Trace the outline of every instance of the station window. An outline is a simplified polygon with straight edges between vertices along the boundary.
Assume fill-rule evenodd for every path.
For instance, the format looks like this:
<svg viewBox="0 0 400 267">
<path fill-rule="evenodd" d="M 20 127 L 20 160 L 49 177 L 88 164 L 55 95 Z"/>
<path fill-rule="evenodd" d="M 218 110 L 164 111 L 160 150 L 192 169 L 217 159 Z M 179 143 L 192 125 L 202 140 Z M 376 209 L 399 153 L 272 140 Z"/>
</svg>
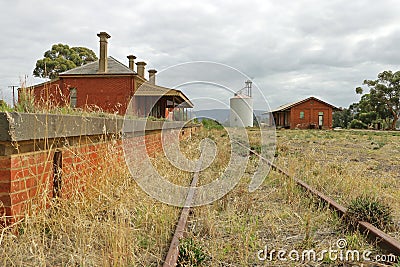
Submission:
<svg viewBox="0 0 400 267">
<path fill-rule="evenodd" d="M 305 113 L 304 115 L 304 111 L 301 111 L 300 114 L 300 119 L 304 119 Z"/>
<path fill-rule="evenodd" d="M 70 88 L 70 107 L 72 108 L 76 108 L 77 104 L 77 89 L 75 88 Z"/>
</svg>

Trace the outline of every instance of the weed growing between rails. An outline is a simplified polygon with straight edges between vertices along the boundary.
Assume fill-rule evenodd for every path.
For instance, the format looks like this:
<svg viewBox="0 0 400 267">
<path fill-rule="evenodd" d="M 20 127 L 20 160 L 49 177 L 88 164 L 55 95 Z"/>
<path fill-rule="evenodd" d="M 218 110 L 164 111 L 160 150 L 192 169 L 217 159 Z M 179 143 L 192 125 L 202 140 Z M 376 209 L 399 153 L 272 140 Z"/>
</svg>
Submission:
<svg viewBox="0 0 400 267">
<path fill-rule="evenodd" d="M 251 193 L 247 188 L 258 163 L 257 158 L 251 157 L 244 175 L 235 188 L 221 199 L 208 205 L 194 208 L 188 227 L 188 236 L 206 255 L 206 263 L 202 266 L 248 266 L 262 263 L 257 258 L 257 251 L 268 243 L 277 247 L 284 246 L 302 246 L 311 244 L 315 246 L 314 241 L 320 239 L 326 242 L 334 238 L 334 227 L 339 221 L 327 211 L 317 215 L 309 210 L 310 202 L 302 197 L 293 184 L 283 182 L 277 173 L 271 172 L 259 189 Z M 206 183 L 215 178 L 224 167 L 223 157 L 221 161 L 200 173 L 199 182 Z M 212 135 L 218 146 L 218 150 L 224 151 L 228 149 L 229 140 L 223 131 L 214 129 Z M 249 129 L 249 139 L 251 145 L 258 138 L 252 135 L 252 129 Z M 319 231 L 323 233 L 323 237 L 315 237 L 315 233 Z M 202 135 L 207 135 L 211 132 L 203 132 Z M 306 208 L 301 207 L 306 202 Z"/>
<path fill-rule="evenodd" d="M 277 164 L 287 168 L 291 174 L 303 180 L 313 187 L 334 199 L 344 206 L 349 206 L 359 198 L 367 197 L 388 207 L 392 210 L 393 222 L 388 225 L 388 233 L 396 239 L 400 240 L 400 144 L 400 134 L 396 132 L 352 131 L 282 131 L 278 132 Z"/>
<path fill-rule="evenodd" d="M 308 249 L 323 250 L 333 246 L 338 239 L 342 238 L 351 239 L 351 248 L 373 249 L 357 234 L 351 235 L 343 234 L 341 226 L 341 222 L 337 216 L 325 207 L 316 206 L 312 198 L 305 197 L 304 193 L 290 180 L 275 172 L 271 172 L 257 191 L 250 193 L 248 189 L 248 185 L 253 173 L 257 168 L 258 161 L 256 157 L 250 156 L 250 161 L 246 168 L 245 175 L 234 189 L 221 199 L 208 205 L 194 208 L 188 227 L 188 238 L 195 244 L 193 254 L 201 248 L 202 253 L 206 254 L 206 262 L 201 266 L 256 266 L 266 264 L 270 266 L 302 266 L 311 263 L 284 263 L 277 261 L 267 263 L 260 261 L 257 257 L 257 252 L 267 246 L 272 249 L 300 249 Z M 217 176 L 223 167 L 222 162 L 214 168 L 209 168 L 200 173 L 199 182 L 206 183 Z M 223 145 L 229 142 L 223 131 L 214 130 L 212 134 L 222 154 L 229 149 Z M 258 130 L 248 129 L 250 145 L 256 146 Z M 329 264 L 328 259 L 322 263 Z M 211 132 L 199 133 L 206 135 Z"/>
<path fill-rule="evenodd" d="M 82 172 L 84 162 L 74 165 L 77 170 L 69 172 L 71 177 L 80 172 L 80 179 L 74 179 L 68 186 L 74 189 L 68 198 L 65 196 L 48 202 L 49 209 L 36 209 L 32 206 L 30 210 L 26 212 L 24 220 L 16 226 L 14 231 L 3 231 L 2 236 L 2 242 L 0 246 L 0 265 L 9 266 L 109 266 L 156 266 L 161 264 L 175 226 L 180 209 L 163 204 L 147 196 L 137 185 L 128 172 L 125 165 L 118 156 L 118 141 L 106 140 L 110 142 L 102 142 L 103 154 L 99 154 L 99 159 L 89 168 Z M 34 201 L 38 203 L 48 200 L 49 191 L 45 191 Z M 170 170 L 159 163 L 159 172 L 165 174 Z M 171 178 L 175 183 L 184 174 L 176 173 L 175 179 Z M 63 179 L 68 179 L 65 173 Z"/>
</svg>

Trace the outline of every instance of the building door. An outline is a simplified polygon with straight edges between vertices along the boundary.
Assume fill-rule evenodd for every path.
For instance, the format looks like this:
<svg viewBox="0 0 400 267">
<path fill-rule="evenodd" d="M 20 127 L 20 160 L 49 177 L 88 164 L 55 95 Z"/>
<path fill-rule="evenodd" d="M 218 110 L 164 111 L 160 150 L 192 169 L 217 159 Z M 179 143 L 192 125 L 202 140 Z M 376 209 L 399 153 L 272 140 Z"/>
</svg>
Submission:
<svg viewBox="0 0 400 267">
<path fill-rule="evenodd" d="M 289 123 L 288 122 L 288 114 L 286 111 L 284 114 L 284 124 L 285 128 Z"/>
<path fill-rule="evenodd" d="M 318 123 L 319 129 L 322 129 L 323 123 L 323 112 L 319 112 L 318 119 Z"/>
</svg>

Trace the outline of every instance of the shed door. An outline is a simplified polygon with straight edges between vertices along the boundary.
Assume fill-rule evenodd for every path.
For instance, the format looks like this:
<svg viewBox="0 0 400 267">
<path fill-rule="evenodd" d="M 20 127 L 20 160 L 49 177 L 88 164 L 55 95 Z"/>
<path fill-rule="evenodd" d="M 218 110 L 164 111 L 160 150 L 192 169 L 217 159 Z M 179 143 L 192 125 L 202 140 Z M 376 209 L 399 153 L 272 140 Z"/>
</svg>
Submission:
<svg viewBox="0 0 400 267">
<path fill-rule="evenodd" d="M 318 124 L 319 126 L 323 126 L 323 112 L 319 112 L 318 119 Z"/>
</svg>

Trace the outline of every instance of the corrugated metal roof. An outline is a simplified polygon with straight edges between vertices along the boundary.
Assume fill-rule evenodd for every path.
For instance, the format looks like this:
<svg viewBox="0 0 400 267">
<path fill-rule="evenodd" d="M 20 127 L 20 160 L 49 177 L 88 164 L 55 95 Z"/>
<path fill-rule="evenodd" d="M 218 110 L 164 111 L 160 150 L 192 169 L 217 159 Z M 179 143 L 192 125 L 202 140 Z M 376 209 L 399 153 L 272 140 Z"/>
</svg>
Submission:
<svg viewBox="0 0 400 267">
<path fill-rule="evenodd" d="M 175 96 L 180 97 L 183 101 L 187 103 L 188 107 L 193 107 L 193 103 L 188 99 L 184 93 L 179 90 L 166 88 L 164 87 L 159 86 L 147 83 L 141 85 L 135 93 L 135 96 Z"/>
<path fill-rule="evenodd" d="M 154 96 L 169 95 L 172 90 L 172 89 L 165 88 L 160 86 L 151 85 L 151 84 L 146 83 L 142 85 L 141 85 L 135 93 L 136 96 Z"/>
<path fill-rule="evenodd" d="M 98 73 L 99 67 L 99 60 L 92 62 L 69 70 L 64 72 L 60 73 L 60 76 L 67 75 L 91 75 L 100 74 Z M 109 56 L 107 62 L 108 60 L 108 65 L 107 63 L 108 69 L 106 73 L 103 74 L 136 74 L 136 72 L 130 69 L 122 63 L 110 56 Z"/>
<path fill-rule="evenodd" d="M 280 106 L 273 110 L 272 111 L 272 112 L 279 111 L 283 111 L 290 108 L 291 107 L 301 103 L 303 100 L 299 101 L 297 101 L 285 104 Z"/>
</svg>

